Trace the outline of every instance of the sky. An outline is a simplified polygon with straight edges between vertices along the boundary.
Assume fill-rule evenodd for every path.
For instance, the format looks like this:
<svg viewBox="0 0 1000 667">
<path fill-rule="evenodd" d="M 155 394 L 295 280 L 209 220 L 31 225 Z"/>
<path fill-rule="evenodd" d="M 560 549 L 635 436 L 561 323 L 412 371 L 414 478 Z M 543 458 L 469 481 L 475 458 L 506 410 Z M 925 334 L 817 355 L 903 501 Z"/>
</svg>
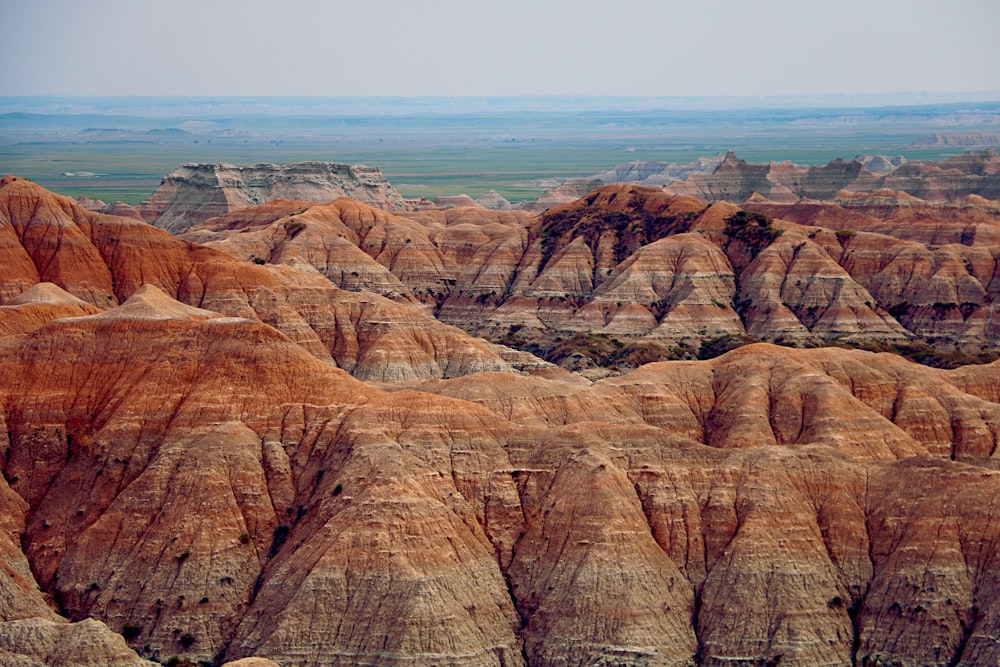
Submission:
<svg viewBox="0 0 1000 667">
<path fill-rule="evenodd" d="M 557 95 L 640 96 L 757 96 L 1000 91 L 1000 0 L 685 0 L 432 0 L 0 0 L 0 20 L 4 26 L 0 49 L 0 95 L 389 96 L 486 96 Z"/>
</svg>

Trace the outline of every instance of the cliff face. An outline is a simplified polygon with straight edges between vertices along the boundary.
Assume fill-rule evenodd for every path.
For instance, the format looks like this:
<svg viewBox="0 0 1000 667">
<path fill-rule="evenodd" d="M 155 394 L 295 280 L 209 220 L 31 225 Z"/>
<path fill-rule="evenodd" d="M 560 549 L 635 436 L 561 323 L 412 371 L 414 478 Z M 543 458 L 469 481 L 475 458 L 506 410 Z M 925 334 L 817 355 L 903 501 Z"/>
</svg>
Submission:
<svg viewBox="0 0 1000 667">
<path fill-rule="evenodd" d="M 731 151 L 712 173 L 693 172 L 684 180 L 671 182 L 666 186 L 670 192 L 693 196 L 709 201 L 741 202 L 755 194 L 777 203 L 793 203 L 802 198 L 817 200 L 831 200 L 841 190 L 865 192 L 884 188 L 904 192 L 924 200 L 937 201 L 957 200 L 972 194 L 993 200 L 1000 198 L 1000 158 L 994 150 L 989 149 L 939 161 L 909 161 L 898 165 L 881 163 L 863 155 L 851 160 L 836 159 L 824 166 L 814 167 L 794 166 L 788 163 L 752 164 L 738 158 Z M 869 170 L 866 164 L 878 169 L 878 173 Z"/>
<path fill-rule="evenodd" d="M 323 202 L 344 196 L 381 208 L 402 208 L 405 202 L 388 182 L 378 168 L 316 161 L 308 161 L 283 165 L 263 164 L 247 167 L 224 164 L 188 164 L 173 171 L 164 178 L 159 188 L 137 207 L 143 219 L 171 232 L 180 232 L 209 218 L 235 210 L 281 198 L 318 202 Z"/>
</svg>

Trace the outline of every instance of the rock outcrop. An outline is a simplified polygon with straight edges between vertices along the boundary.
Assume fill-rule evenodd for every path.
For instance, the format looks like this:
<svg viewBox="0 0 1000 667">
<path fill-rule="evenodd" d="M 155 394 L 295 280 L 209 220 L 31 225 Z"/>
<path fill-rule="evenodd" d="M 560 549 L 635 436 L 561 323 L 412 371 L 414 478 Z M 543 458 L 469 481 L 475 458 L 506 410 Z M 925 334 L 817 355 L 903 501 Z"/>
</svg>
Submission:
<svg viewBox="0 0 1000 667">
<path fill-rule="evenodd" d="M 741 202 L 755 194 L 776 203 L 793 203 L 802 198 L 817 200 L 830 200 L 841 190 L 864 192 L 886 188 L 904 192 L 928 201 L 950 201 L 973 195 L 993 200 L 1000 199 L 1000 157 L 995 150 L 987 149 L 949 158 L 942 161 L 900 161 L 897 167 L 892 161 L 874 160 L 867 156 L 858 156 L 852 160 L 836 159 L 824 166 L 813 167 L 795 166 L 788 163 L 752 164 L 738 158 L 731 151 L 712 173 L 694 172 L 683 181 L 672 181 L 667 187 L 672 193 L 690 195 L 708 201 Z"/>
<path fill-rule="evenodd" d="M 26 306 L 6 302 L 39 282 L 51 282 L 89 306 L 104 309 L 124 303 L 144 285 L 155 286 L 181 303 L 229 316 L 252 319 L 270 324 L 322 360 L 346 369 L 364 379 L 389 381 L 511 368 L 487 341 L 472 338 L 457 328 L 442 324 L 413 307 L 368 293 L 356 294 L 339 290 L 315 270 L 305 271 L 287 266 L 262 266 L 236 260 L 226 254 L 182 240 L 139 221 L 92 213 L 25 180 L 9 177 L 0 181 L 0 260 L 7 269 L 0 277 L 0 303 L 11 306 L 0 312 L 0 325 L 25 330 L 48 317 L 60 317 L 67 313 L 49 306 L 35 309 L 32 316 Z"/>
<path fill-rule="evenodd" d="M 805 664 L 897 661 L 903 664 L 980 664 L 997 659 L 998 564 L 992 551 L 1000 530 L 989 509 L 1000 499 L 996 437 L 1000 430 L 1000 405 L 961 389 L 978 385 L 971 374 L 926 369 L 883 353 L 749 346 L 709 362 L 661 362 L 593 385 L 498 374 L 424 383 L 439 394 L 469 395 L 475 402 L 410 390 L 381 393 L 324 364 L 264 323 L 231 317 L 202 317 L 147 291 L 138 305 L 121 313 L 56 320 L 0 351 L 3 414 L 7 436 L 3 473 L 23 507 L 18 541 L 35 580 L 73 619 L 100 618 L 152 658 L 180 654 L 193 661 L 256 655 L 283 664 L 559 664 L 599 662 L 722 665 L 736 661 Z"/>
<path fill-rule="evenodd" d="M 699 158 L 693 162 L 680 164 L 658 161 L 639 160 L 615 166 L 609 170 L 595 174 L 592 178 L 599 179 L 606 185 L 618 183 L 632 183 L 656 187 L 662 186 L 677 180 L 685 180 L 693 174 L 707 174 L 715 170 L 724 159 L 724 155 L 718 154 L 712 158 Z"/>
<path fill-rule="evenodd" d="M 281 198 L 315 202 L 323 202 L 345 196 L 382 208 L 393 209 L 404 207 L 404 201 L 384 177 L 378 168 L 316 161 L 308 161 L 283 165 L 259 164 L 252 166 L 238 166 L 227 164 L 188 164 L 173 171 L 165 177 L 157 190 L 137 207 L 143 219 L 152 224 L 172 232 L 180 232 L 209 218 L 243 208 Z"/>
<path fill-rule="evenodd" d="M 10 667 L 42 667 L 56 665 L 62 667 L 153 667 L 156 663 L 141 659 L 126 643 L 122 636 L 109 630 L 105 624 L 90 618 L 76 623 L 59 622 L 37 618 L 30 618 L 16 621 L 0 622 L 0 663 Z"/>
<path fill-rule="evenodd" d="M 335 287 L 309 262 L 255 265 L 129 219 L 98 215 L 17 178 L 0 181 L 0 289 L 5 309 L 47 308 L 0 334 L 0 657 L 11 664 L 142 665 L 141 659 L 336 665 L 806 665 L 827 664 L 978 665 L 1000 661 L 1000 449 L 1000 363 L 948 371 L 914 364 L 894 354 L 832 348 L 797 349 L 757 343 L 705 361 L 656 362 L 594 383 L 568 374 L 514 375 L 493 346 L 435 322 L 405 303 Z M 862 230 L 852 235 L 636 186 L 610 186 L 538 220 L 479 208 L 418 212 L 400 219 L 343 200 L 318 207 L 307 226 L 349 233 L 360 220 L 390 257 L 408 238 L 455 270 L 455 307 L 495 305 L 493 317 L 518 317 L 586 335 L 597 321 L 648 326 L 662 341 L 717 311 L 722 332 L 762 323 L 811 336 L 869 330 L 892 336 L 899 322 L 875 304 L 880 289 L 965 297 L 993 283 L 971 254 L 993 255 L 983 244 L 935 247 Z M 265 235 L 290 204 L 248 210 L 246 228 Z M 429 275 L 403 263 L 398 280 Z M 934 325 L 955 335 L 957 319 L 939 318 Z M 494 302 L 484 291 L 490 284 L 507 285 Z M 220 238 L 240 227 L 231 217 Z"/>
<path fill-rule="evenodd" d="M 929 203 L 904 194 L 881 190 L 865 194 L 838 191 L 836 203 L 801 201 L 782 205 L 762 198 L 746 200 L 742 210 L 725 202 L 709 206 L 699 200 L 639 186 L 604 186 L 573 203 L 550 209 L 536 219 L 523 212 L 494 212 L 471 208 L 391 214 L 344 199 L 317 206 L 280 201 L 222 216 L 194 228 L 184 237 L 245 260 L 311 268 L 342 289 L 373 291 L 400 302 L 418 305 L 439 320 L 478 335 L 521 347 L 578 369 L 589 365 L 629 365 L 671 356 L 694 357 L 712 340 L 753 338 L 805 345 L 833 342 L 879 346 L 918 343 L 977 354 L 997 348 L 997 329 L 992 326 L 994 259 L 1000 248 L 1000 205 L 977 197 L 950 203 Z"/>
</svg>

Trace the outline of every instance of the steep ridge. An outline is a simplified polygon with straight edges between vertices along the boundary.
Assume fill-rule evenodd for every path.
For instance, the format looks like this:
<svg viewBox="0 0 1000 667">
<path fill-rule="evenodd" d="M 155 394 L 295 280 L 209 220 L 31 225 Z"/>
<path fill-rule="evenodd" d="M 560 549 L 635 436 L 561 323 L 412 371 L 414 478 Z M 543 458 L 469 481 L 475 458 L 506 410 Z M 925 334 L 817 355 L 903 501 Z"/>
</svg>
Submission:
<svg viewBox="0 0 1000 667">
<path fill-rule="evenodd" d="M 187 242 L 135 220 L 92 213 L 25 180 L 8 177 L 0 181 L 0 260 L 8 269 L 0 278 L 0 304 L 39 282 L 51 282 L 90 305 L 101 309 L 121 303 L 144 285 L 154 285 L 182 303 L 234 317 L 250 318 L 271 324 L 324 361 L 333 362 L 362 378 L 387 381 L 511 368 L 490 344 L 440 323 L 413 308 L 370 294 L 352 294 L 338 289 L 315 271 L 303 271 L 287 266 L 261 266 L 238 261 L 218 251 Z"/>
<path fill-rule="evenodd" d="M 0 306 L 0 336 L 8 336 L 29 333 L 55 318 L 89 315 L 99 313 L 100 309 L 73 296 L 53 283 L 45 282 L 37 284 Z"/>
<path fill-rule="evenodd" d="M 73 620 L 92 616 L 123 632 L 147 655 L 205 660 L 256 655 L 286 664 L 562 664 L 616 661 L 621 664 L 847 663 L 868 659 L 918 665 L 996 661 L 999 524 L 990 510 L 1000 498 L 995 445 L 1000 426 L 1000 405 L 964 392 L 974 375 L 923 368 L 887 354 L 752 345 L 711 361 L 654 364 L 592 385 L 506 375 L 474 376 L 425 384 L 460 396 L 471 386 L 486 400 L 476 403 L 409 390 L 380 393 L 319 361 L 275 330 L 252 319 L 198 316 L 151 289 L 110 313 L 54 321 L 0 350 L 1 402 L 7 432 L 2 468 L 25 518 L 17 540 L 37 582 Z"/>
<path fill-rule="evenodd" d="M 927 202 L 898 191 L 883 190 L 861 193 L 842 191 L 837 192 L 832 202 L 802 201 L 786 205 L 763 201 L 747 201 L 740 204 L 745 208 L 802 224 L 829 228 L 834 230 L 875 232 L 897 238 L 938 245 L 958 243 L 965 245 L 1000 245 L 1000 204 L 974 196 L 951 202 Z"/>
<path fill-rule="evenodd" d="M 994 149 L 967 153 L 940 161 L 908 161 L 878 175 L 866 167 L 864 155 L 849 161 L 838 158 L 823 166 L 814 167 L 796 166 L 789 163 L 752 164 L 740 159 L 731 150 L 711 173 L 693 172 L 684 181 L 672 181 L 666 186 L 671 193 L 693 196 L 710 202 L 721 201 L 740 202 L 756 194 L 776 203 L 793 203 L 801 198 L 830 201 L 841 190 L 864 192 L 886 189 L 904 192 L 921 199 L 933 201 L 954 201 L 973 194 L 992 200 L 1000 199 L 1000 157 Z"/>
<path fill-rule="evenodd" d="M 673 354 L 693 356 L 701 344 L 721 336 L 752 336 L 808 344 L 848 337 L 906 340 L 909 333 L 837 262 L 843 253 L 833 233 L 821 238 L 812 230 L 744 213 L 729 204 L 705 205 L 697 199 L 673 196 L 651 188 L 622 185 L 598 189 L 577 202 L 545 212 L 532 229 L 529 244 L 505 292 L 479 293 L 476 299 L 480 314 L 470 328 L 469 287 L 464 292 L 465 303 L 453 296 L 442 302 L 438 317 L 478 333 L 493 335 L 551 356 L 591 353 L 600 340 L 580 337 L 598 335 L 618 347 L 610 354 L 628 358 L 631 349 L 647 361 Z M 569 341 L 562 351 L 550 343 L 555 335 Z"/>
<path fill-rule="evenodd" d="M 462 271 L 489 263 L 469 254 L 497 239 L 501 242 L 519 241 L 519 229 L 527 227 L 531 214 L 493 212 L 475 208 L 423 211 L 416 213 L 390 214 L 349 199 L 340 198 L 326 204 L 311 204 L 280 200 L 215 218 L 193 228 L 182 237 L 223 251 L 235 257 L 258 263 L 309 264 L 343 290 L 368 291 L 399 300 L 430 305 L 455 283 Z"/>
<path fill-rule="evenodd" d="M 281 201 L 220 217 L 192 230 L 187 236 L 246 260 L 312 266 L 336 285 L 353 290 L 370 289 L 401 301 L 418 302 L 441 321 L 535 353 L 578 370 L 594 366 L 626 366 L 669 357 L 695 357 L 718 340 L 738 342 L 755 338 L 807 346 L 833 342 L 873 346 L 928 345 L 947 353 L 987 355 L 998 345 L 993 309 L 1000 208 L 984 199 L 936 205 L 876 193 L 863 197 L 837 193 L 847 205 L 801 201 L 787 205 L 754 198 L 738 208 L 724 202 L 707 206 L 701 201 L 631 184 L 598 188 L 576 202 L 551 209 L 538 217 L 468 208 L 410 213 L 396 216 L 345 200 L 303 207 Z"/>
<path fill-rule="evenodd" d="M 377 168 L 315 161 L 280 165 L 263 163 L 252 166 L 238 166 L 227 164 L 188 164 L 174 170 L 163 179 L 159 188 L 137 207 L 142 219 L 173 232 L 180 232 L 209 218 L 235 210 L 281 198 L 319 202 L 345 196 L 380 207 L 392 209 L 405 207 L 404 201 Z"/>
</svg>

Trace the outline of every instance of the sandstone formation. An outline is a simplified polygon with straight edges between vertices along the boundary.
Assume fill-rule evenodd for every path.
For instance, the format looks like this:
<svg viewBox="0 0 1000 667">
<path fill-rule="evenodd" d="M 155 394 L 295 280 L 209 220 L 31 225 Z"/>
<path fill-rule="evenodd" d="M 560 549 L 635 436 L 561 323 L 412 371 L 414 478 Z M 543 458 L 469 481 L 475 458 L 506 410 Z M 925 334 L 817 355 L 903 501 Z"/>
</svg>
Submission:
<svg viewBox="0 0 1000 667">
<path fill-rule="evenodd" d="M 511 202 L 503 197 L 495 190 L 491 190 L 477 199 L 475 203 L 489 210 L 506 210 L 511 208 Z"/>
<path fill-rule="evenodd" d="M 730 152 L 712 173 L 695 172 L 682 181 L 673 181 L 667 186 L 672 193 L 694 196 L 709 201 L 741 202 L 755 193 L 775 203 L 792 203 L 800 199 L 829 200 L 840 190 L 864 192 L 885 188 L 905 192 L 921 199 L 935 201 L 957 200 L 972 194 L 993 200 L 1000 199 L 1000 157 L 994 149 L 988 149 L 949 158 L 942 161 L 903 161 L 893 170 L 883 161 L 873 161 L 867 156 L 859 156 L 850 161 L 839 158 L 822 167 L 800 167 L 788 163 L 761 165 L 747 163 Z"/>
<path fill-rule="evenodd" d="M 543 355 L 579 371 L 595 364 L 631 366 L 665 357 L 695 357 L 712 340 L 754 338 L 809 346 L 828 342 L 883 346 L 918 342 L 948 351 L 978 354 L 997 349 L 997 328 L 993 326 L 995 258 L 1000 252 L 1000 204 L 971 196 L 959 202 L 931 203 L 887 189 L 863 194 L 839 190 L 831 203 L 800 200 L 783 205 L 761 197 L 745 200 L 742 210 L 725 202 L 711 205 L 651 188 L 618 184 L 601 188 L 570 204 L 553 208 L 536 218 L 525 212 L 494 212 L 470 208 L 390 214 L 346 199 L 310 205 L 282 200 L 220 216 L 190 230 L 185 238 L 255 263 L 281 264 L 318 271 L 337 287 L 353 291 L 373 291 L 394 300 L 419 306 L 442 322 Z"/>
<path fill-rule="evenodd" d="M 949 146 L 974 147 L 984 148 L 989 147 L 1000 147 L 1000 133 L 980 131 L 971 131 L 967 132 L 938 132 L 919 137 L 910 144 L 915 148 L 925 148 Z"/>
<path fill-rule="evenodd" d="M 35 285 L 0 306 L 0 336 L 7 336 L 29 333 L 56 318 L 90 315 L 100 312 L 99 308 L 70 294 L 53 283 L 44 282 Z"/>
<path fill-rule="evenodd" d="M 475 199 L 467 195 L 463 194 L 461 195 L 447 195 L 436 197 L 432 203 L 435 208 L 446 208 L 479 206 Z"/>
<path fill-rule="evenodd" d="M 283 165 L 263 164 L 245 167 L 226 164 L 188 164 L 173 171 L 164 178 L 159 188 L 137 207 L 143 219 L 161 228 L 174 232 L 180 232 L 209 218 L 235 210 L 281 198 L 318 202 L 328 201 L 337 197 L 346 196 L 378 207 L 391 209 L 404 207 L 403 200 L 377 168 L 315 161 L 309 161 Z"/>
<path fill-rule="evenodd" d="M 592 178 L 590 179 L 570 179 L 554 187 L 548 189 L 535 199 L 520 202 L 514 206 L 515 209 L 536 212 L 542 212 L 554 206 L 565 204 L 576 200 L 593 190 L 606 184 L 601 178 Z"/>
<path fill-rule="evenodd" d="M 234 659 L 254 655 L 283 664 L 564 664 L 614 662 L 621 664 L 829 663 L 976 664 L 997 660 L 997 564 L 991 548 L 1000 535 L 989 509 L 1000 499 L 995 442 L 1000 429 L 1000 405 L 962 390 L 973 377 L 916 366 L 884 353 L 749 346 L 712 361 L 661 363 L 591 385 L 500 374 L 435 381 L 427 389 L 475 397 L 476 402 L 410 390 L 380 393 L 319 361 L 273 329 L 254 320 L 204 316 L 145 291 L 144 301 L 93 316 L 56 320 L 0 352 L 6 437 L 4 474 L 25 509 L 19 541 L 33 576 L 71 618 L 101 618 L 149 656 Z"/>
<path fill-rule="evenodd" d="M 140 659 L 136 652 L 129 648 L 122 636 L 109 630 L 105 624 L 90 618 L 77 623 L 57 622 L 40 618 L 31 618 L 16 621 L 0 622 L 0 663 L 8 667 L 151 667 L 157 663 Z"/>
<path fill-rule="evenodd" d="M 618 183 L 632 183 L 650 186 L 663 186 L 676 180 L 685 180 L 693 174 L 704 174 L 713 172 L 725 158 L 721 153 L 712 158 L 699 158 L 692 163 L 680 164 L 658 161 L 635 161 L 616 166 L 609 170 L 596 174 L 592 177 L 600 180 L 606 185 Z"/>
<path fill-rule="evenodd" d="M 153 285 L 180 302 L 232 317 L 246 318 L 269 323 L 322 360 L 346 369 L 364 379 L 389 381 L 512 368 L 496 352 L 494 346 L 441 323 L 413 308 L 369 293 L 355 294 L 339 290 L 315 270 L 306 271 L 287 266 L 260 266 L 236 260 L 220 252 L 182 240 L 139 221 L 91 213 L 24 180 L 8 177 L 0 182 L 0 260 L 7 269 L 0 279 L 0 304 L 40 282 L 50 282 L 98 310 L 123 303 L 144 285 Z M 63 316 L 50 306 L 34 319 Z M 24 328 L 24 323 L 8 325 Z"/>
<path fill-rule="evenodd" d="M 138 657 L 241 664 L 327 665 L 980 665 L 1000 661 L 1000 520 L 1000 363 L 945 370 L 920 366 L 893 354 L 834 348 L 795 349 L 757 342 L 705 361 L 659 362 L 595 382 L 551 369 L 528 376 L 512 373 L 511 352 L 435 321 L 412 304 L 513 339 L 523 332 L 568 334 L 563 350 L 632 340 L 666 346 L 696 326 L 726 337 L 758 332 L 811 342 L 869 333 L 884 339 L 913 335 L 995 341 L 991 320 L 996 251 L 980 236 L 941 246 L 887 233 L 799 222 L 637 186 L 608 186 L 543 216 L 465 208 L 392 215 L 345 199 L 315 205 L 280 200 L 209 221 L 190 233 L 218 249 L 169 235 L 136 220 L 93 213 L 18 178 L 0 180 L 0 582 L 0 659 L 13 664 L 142 664 Z M 409 290 L 389 298 L 334 286 L 340 256 Z M 963 317 L 919 305 L 946 297 L 977 304 Z M 893 293 L 918 305 L 894 316 L 881 306 Z M 849 219 L 884 221 L 865 209 Z M 941 228 L 969 223 L 968 211 Z M 330 240 L 329 255 L 307 253 Z"/>
</svg>

